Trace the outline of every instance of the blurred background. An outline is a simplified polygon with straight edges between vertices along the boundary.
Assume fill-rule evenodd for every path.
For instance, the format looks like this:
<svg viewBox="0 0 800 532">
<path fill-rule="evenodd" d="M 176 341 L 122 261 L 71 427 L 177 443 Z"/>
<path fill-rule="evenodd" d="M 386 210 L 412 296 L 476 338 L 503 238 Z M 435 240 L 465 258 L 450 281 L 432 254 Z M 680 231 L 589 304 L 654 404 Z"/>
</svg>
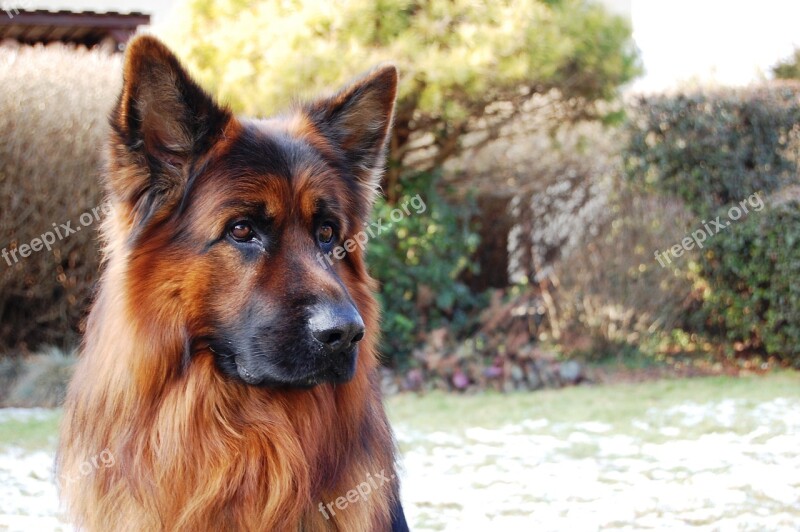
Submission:
<svg viewBox="0 0 800 532">
<path fill-rule="evenodd" d="M 81 217 L 102 203 L 101 173 L 108 112 L 119 91 L 124 44 L 137 32 L 151 32 L 168 42 L 204 86 L 239 113 L 266 117 L 299 98 L 327 92 L 384 60 L 399 66 L 401 82 L 388 168 L 374 219 L 390 220 L 394 209 L 418 195 L 425 204 L 370 241 L 368 259 L 383 309 L 383 386 L 404 458 L 404 497 L 413 530 L 481 530 L 498 524 L 508 530 L 687 529 L 724 530 L 800 530 L 800 376 L 800 28 L 800 4 L 791 0 L 504 0 L 492 3 L 463 0 L 272 0 L 29 1 L 3 2 L 0 21 L 0 407 L 0 530 L 61 529 L 50 467 L 59 411 L 100 267 L 96 223 Z M 85 229 L 23 258 L 21 247 L 68 221 Z"/>
</svg>

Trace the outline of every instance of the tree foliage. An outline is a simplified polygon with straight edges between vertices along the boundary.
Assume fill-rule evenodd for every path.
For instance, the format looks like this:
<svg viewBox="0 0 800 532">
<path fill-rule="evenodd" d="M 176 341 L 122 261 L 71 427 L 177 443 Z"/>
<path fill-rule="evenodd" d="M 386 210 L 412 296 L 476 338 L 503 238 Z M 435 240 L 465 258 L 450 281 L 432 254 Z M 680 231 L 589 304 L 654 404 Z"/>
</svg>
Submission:
<svg viewBox="0 0 800 532">
<path fill-rule="evenodd" d="M 285 106 L 296 94 L 309 95 L 336 87 L 344 80 L 385 60 L 395 63 L 402 73 L 394 136 L 391 143 L 388 191 L 391 198 L 397 191 L 394 186 L 403 169 L 432 170 L 460 151 L 464 134 L 481 130 L 489 140 L 536 95 L 555 91 L 581 113 L 589 112 L 593 103 L 613 97 L 618 86 L 630 80 L 639 70 L 627 22 L 606 12 L 601 6 L 582 0 L 505 0 L 486 2 L 463 0 L 300 0 L 272 1 L 229 0 L 187 0 L 187 13 L 170 41 L 206 84 L 231 103 L 236 111 L 265 116 Z"/>
<path fill-rule="evenodd" d="M 772 69 L 773 75 L 778 79 L 789 79 L 800 80 L 800 49 L 796 49 L 793 55 L 785 60 L 778 63 Z"/>
</svg>

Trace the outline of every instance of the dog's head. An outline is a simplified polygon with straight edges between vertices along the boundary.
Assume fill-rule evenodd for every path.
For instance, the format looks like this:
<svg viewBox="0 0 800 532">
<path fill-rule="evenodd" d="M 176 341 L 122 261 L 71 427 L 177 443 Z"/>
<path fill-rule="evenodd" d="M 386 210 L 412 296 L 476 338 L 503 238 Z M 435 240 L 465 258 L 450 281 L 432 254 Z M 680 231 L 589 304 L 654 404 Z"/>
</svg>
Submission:
<svg viewBox="0 0 800 532">
<path fill-rule="evenodd" d="M 110 252 L 126 254 L 128 292 L 134 313 L 143 317 L 152 335 L 162 327 L 183 328 L 188 352 L 199 349 L 212 350 L 220 371 L 251 385 L 306 387 L 325 382 L 346 383 L 354 374 L 360 344 L 367 333 L 358 303 L 368 282 L 363 263 L 363 231 L 378 185 L 397 87 L 397 70 L 390 66 L 376 70 L 337 93 L 268 120 L 239 119 L 220 106 L 191 79 L 174 55 L 155 38 L 144 36 L 131 41 L 126 55 L 122 95 L 112 115 L 112 134 L 108 188 L 115 209 L 114 231 L 119 231 L 123 249 Z"/>
</svg>

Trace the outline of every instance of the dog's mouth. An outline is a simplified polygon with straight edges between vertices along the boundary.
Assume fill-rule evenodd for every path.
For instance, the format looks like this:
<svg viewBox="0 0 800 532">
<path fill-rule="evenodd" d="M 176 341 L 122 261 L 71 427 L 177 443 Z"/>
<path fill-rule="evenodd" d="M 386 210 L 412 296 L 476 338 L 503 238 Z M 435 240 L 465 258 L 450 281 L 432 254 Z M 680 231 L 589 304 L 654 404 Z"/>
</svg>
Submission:
<svg viewBox="0 0 800 532">
<path fill-rule="evenodd" d="M 357 346 L 353 346 L 345 356 L 339 356 L 336 362 L 308 372 L 286 375 L 271 368 L 253 367 L 246 363 L 246 357 L 230 355 L 235 367 L 235 376 L 246 384 L 254 386 L 274 388 L 295 388 L 306 389 L 325 384 L 343 384 L 349 382 L 354 377 L 358 352 Z M 230 373 L 223 365 L 222 369 L 224 373 Z"/>
</svg>

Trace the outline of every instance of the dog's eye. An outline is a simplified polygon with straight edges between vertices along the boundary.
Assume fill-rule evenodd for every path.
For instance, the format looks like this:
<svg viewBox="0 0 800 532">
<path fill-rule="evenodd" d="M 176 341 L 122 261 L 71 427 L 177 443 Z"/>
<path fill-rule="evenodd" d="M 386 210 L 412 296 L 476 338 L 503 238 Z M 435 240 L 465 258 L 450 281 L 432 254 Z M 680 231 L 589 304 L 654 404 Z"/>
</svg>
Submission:
<svg viewBox="0 0 800 532">
<path fill-rule="evenodd" d="M 335 234 L 334 230 L 332 226 L 328 224 L 323 224 L 318 230 L 317 236 L 318 240 L 321 244 L 329 244 L 333 241 Z"/>
<path fill-rule="evenodd" d="M 239 222 L 232 226 L 229 232 L 234 239 L 240 242 L 245 242 L 249 241 L 253 239 L 255 235 L 254 231 L 251 225 L 247 222 Z"/>
</svg>

